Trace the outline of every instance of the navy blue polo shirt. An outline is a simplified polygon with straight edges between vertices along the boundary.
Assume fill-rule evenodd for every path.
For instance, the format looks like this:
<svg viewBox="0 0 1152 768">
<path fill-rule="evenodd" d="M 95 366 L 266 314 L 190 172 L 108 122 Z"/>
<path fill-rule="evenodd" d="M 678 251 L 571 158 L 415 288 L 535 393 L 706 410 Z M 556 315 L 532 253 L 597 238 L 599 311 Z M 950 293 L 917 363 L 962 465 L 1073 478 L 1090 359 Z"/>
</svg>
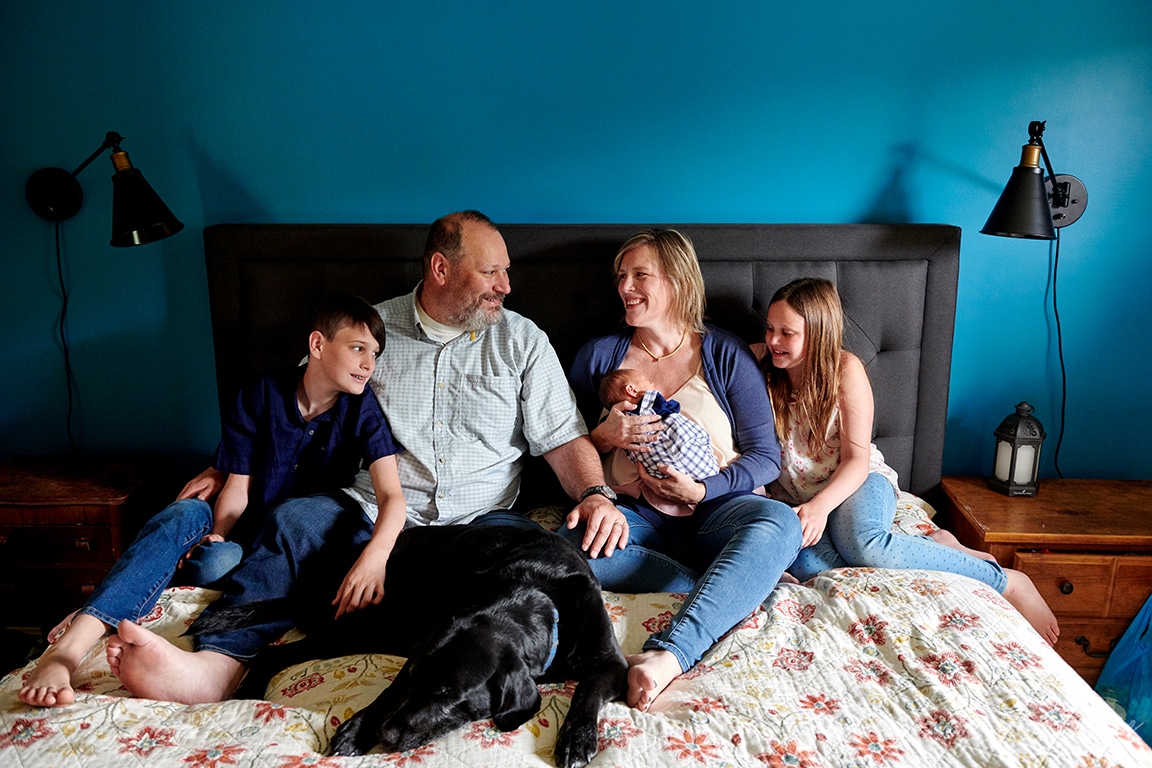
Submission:
<svg viewBox="0 0 1152 768">
<path fill-rule="evenodd" d="M 394 438 L 376 397 L 369 386 L 359 395 L 341 393 L 331 409 L 306 422 L 300 414 L 295 393 L 304 368 L 263 377 L 243 389 L 238 395 L 235 408 L 222 418 L 222 437 L 214 467 L 224 472 L 251 476 L 248 513 L 255 506 L 264 510 L 286 499 L 333 492 L 352 485 L 357 472 L 380 458 L 400 452 L 403 448 Z"/>
</svg>

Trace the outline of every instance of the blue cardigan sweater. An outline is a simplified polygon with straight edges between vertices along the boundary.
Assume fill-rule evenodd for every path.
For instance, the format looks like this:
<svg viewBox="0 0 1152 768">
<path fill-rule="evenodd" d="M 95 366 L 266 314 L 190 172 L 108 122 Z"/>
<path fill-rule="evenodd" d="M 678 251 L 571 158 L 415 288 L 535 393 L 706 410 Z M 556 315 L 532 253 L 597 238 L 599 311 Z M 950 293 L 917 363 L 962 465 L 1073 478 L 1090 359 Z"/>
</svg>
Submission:
<svg viewBox="0 0 1152 768">
<path fill-rule="evenodd" d="M 736 492 L 747 492 L 776 480 L 780 472 L 780 449 L 775 434 L 773 414 L 763 376 L 749 348 L 740 338 L 729 332 L 710 325 L 703 339 L 701 354 L 704 379 L 733 427 L 734 445 L 741 456 L 718 474 L 705 479 L 705 500 Z M 598 399 L 599 383 L 605 374 L 619 367 L 632 341 L 633 331 L 628 329 L 619 333 L 594 339 L 585 344 L 575 358 L 569 376 L 580 410 L 591 430 L 598 422 L 602 406 Z"/>
</svg>

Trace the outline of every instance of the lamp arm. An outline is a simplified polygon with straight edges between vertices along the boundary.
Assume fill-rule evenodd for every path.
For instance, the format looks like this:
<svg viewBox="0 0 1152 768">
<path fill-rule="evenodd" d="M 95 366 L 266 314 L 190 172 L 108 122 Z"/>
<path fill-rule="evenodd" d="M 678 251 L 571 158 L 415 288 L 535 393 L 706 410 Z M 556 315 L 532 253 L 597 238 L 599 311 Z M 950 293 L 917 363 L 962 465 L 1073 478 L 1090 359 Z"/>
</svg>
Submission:
<svg viewBox="0 0 1152 768">
<path fill-rule="evenodd" d="M 1042 139 L 1042 135 L 1047 121 L 1032 121 L 1029 126 L 1030 143 L 1038 145 L 1052 186 L 1050 204 L 1051 208 L 1056 209 L 1068 207 L 1070 192 L 1070 184 L 1066 181 L 1059 181 L 1054 171 Z"/>
<path fill-rule="evenodd" d="M 76 177 L 107 149 L 112 149 L 119 152 L 119 144 L 125 138 L 113 130 L 106 133 L 105 139 L 101 146 L 90 155 L 72 172 L 72 176 Z"/>
</svg>

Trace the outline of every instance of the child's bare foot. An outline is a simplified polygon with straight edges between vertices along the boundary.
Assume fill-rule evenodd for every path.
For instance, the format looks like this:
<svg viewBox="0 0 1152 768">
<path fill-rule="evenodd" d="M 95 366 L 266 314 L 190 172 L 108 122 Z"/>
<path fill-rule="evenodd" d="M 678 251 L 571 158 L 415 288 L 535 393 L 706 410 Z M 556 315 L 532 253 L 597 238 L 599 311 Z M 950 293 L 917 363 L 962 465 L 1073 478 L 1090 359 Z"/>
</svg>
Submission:
<svg viewBox="0 0 1152 768">
<path fill-rule="evenodd" d="M 70 659 L 59 658 L 59 654 L 53 654 L 54 648 L 49 648 L 39 659 L 36 666 L 24 681 L 18 693 L 19 700 L 28 705 L 36 707 L 55 707 L 71 705 L 75 700 L 75 695 L 71 685 L 71 675 L 77 665 L 72 663 Z"/>
<path fill-rule="evenodd" d="M 672 652 L 663 650 L 653 650 L 626 657 L 629 665 L 627 703 L 631 706 L 646 712 L 671 682 L 683 672 L 677 658 Z"/>
<path fill-rule="evenodd" d="M 41 656 L 19 690 L 18 697 L 25 704 L 38 707 L 63 707 L 75 702 L 75 694 L 71 686 L 72 674 L 97 641 L 103 636 L 107 629 L 103 622 L 88 614 L 72 614 L 49 634 L 53 643 Z M 61 630 L 62 625 L 67 631 Z"/>
<path fill-rule="evenodd" d="M 939 529 L 927 535 L 927 537 L 938 543 L 960 551 L 977 558 L 991 562 L 996 562 L 994 557 L 990 554 L 964 545 L 949 531 L 943 529 Z"/>
<path fill-rule="evenodd" d="M 1059 638 L 1059 628 L 1057 620 L 1044 599 L 1037 590 L 1029 577 L 1021 571 L 1004 568 L 1004 572 L 1009 580 L 1002 596 L 1020 612 L 1048 643 L 1054 646 Z"/>
<path fill-rule="evenodd" d="M 178 648 L 165 639 L 131 622 L 123 621 L 117 626 L 117 634 L 109 640 L 107 654 L 109 666 L 127 690 L 136 697 L 190 704 L 222 701 L 232 694 L 243 675 L 244 667 L 240 661 L 220 653 L 209 651 L 191 652 Z"/>
<path fill-rule="evenodd" d="M 798 584 L 800 583 L 798 579 L 788 572 L 784 571 L 779 579 L 778 584 Z"/>
</svg>

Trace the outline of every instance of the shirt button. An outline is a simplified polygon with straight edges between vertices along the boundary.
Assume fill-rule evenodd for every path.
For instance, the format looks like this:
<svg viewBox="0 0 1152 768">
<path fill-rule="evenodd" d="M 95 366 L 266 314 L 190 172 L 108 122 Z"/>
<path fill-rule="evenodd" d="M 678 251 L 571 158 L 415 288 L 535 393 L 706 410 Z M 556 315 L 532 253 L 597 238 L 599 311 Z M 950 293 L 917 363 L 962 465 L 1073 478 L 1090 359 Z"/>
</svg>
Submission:
<svg viewBox="0 0 1152 768">
<path fill-rule="evenodd" d="M 292 468 L 293 471 L 297 471 L 298 469 L 298 464 L 294 464 Z"/>
<path fill-rule="evenodd" d="M 446 459 L 442 457 L 441 456 L 438 460 L 441 464 L 445 463 Z"/>
<path fill-rule="evenodd" d="M 440 388 L 444 388 L 445 385 L 444 382 L 438 382 L 437 386 Z"/>
<path fill-rule="evenodd" d="M 308 433 L 310 436 L 315 434 L 315 430 L 313 429 L 309 429 Z"/>
<path fill-rule="evenodd" d="M 437 493 L 437 498 L 443 499 L 444 498 L 444 494 L 442 492 L 438 492 L 440 493 Z"/>
</svg>

